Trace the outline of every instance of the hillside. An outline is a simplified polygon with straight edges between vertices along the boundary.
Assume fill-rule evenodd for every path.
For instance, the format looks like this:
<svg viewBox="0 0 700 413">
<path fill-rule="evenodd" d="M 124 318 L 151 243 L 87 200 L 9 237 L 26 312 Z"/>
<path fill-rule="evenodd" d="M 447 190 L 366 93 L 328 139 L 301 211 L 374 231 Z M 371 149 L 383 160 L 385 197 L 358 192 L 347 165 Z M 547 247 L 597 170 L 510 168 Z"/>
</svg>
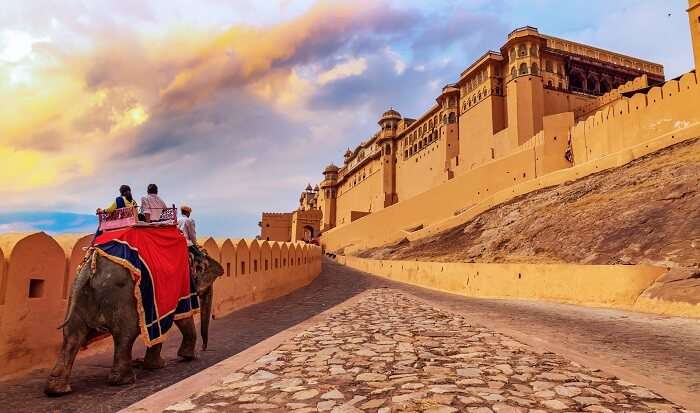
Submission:
<svg viewBox="0 0 700 413">
<path fill-rule="evenodd" d="M 524 195 L 486 211 L 467 223 L 430 237 L 411 242 L 405 239 L 395 244 L 363 251 L 355 255 L 365 258 L 454 262 L 498 262 L 610 264 L 634 264 L 643 263 L 690 269 L 695 273 L 700 267 L 700 139 L 695 139 L 655 152 L 621 167 L 604 171 L 584 178 Z"/>
</svg>

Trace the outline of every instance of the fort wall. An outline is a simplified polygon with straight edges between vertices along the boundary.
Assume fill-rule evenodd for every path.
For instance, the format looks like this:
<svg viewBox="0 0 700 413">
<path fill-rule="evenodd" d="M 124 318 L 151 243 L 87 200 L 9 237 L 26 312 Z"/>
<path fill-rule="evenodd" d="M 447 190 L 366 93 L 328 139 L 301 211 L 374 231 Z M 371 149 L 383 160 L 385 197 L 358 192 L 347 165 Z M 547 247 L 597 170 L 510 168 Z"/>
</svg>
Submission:
<svg viewBox="0 0 700 413">
<path fill-rule="evenodd" d="M 372 161 L 363 167 L 365 169 L 360 173 L 356 173 L 352 181 L 349 180 L 343 183 L 339 188 L 337 196 L 337 210 L 336 215 L 337 225 L 340 226 L 352 222 L 352 211 L 365 212 L 374 212 L 383 208 L 383 178 L 381 169 L 377 161 Z"/>
<path fill-rule="evenodd" d="M 442 183 L 447 180 L 444 168 L 445 157 L 442 148 L 446 143 L 446 139 L 431 141 L 428 146 L 415 155 L 405 160 L 397 160 L 396 176 L 398 200 L 408 199 L 422 192 L 424 192 Z M 457 125 L 449 125 L 453 128 Z"/>
<path fill-rule="evenodd" d="M 30 369 L 48 366 L 55 361 L 62 339 L 62 332 L 56 328 L 63 321 L 77 268 L 84 255 L 83 247 L 89 245 L 93 235 L 63 235 L 52 237 L 44 233 L 18 233 L 14 234 L 0 234 L 0 379 Z M 303 243 L 272 242 L 252 240 L 215 240 L 209 236 L 202 244 L 210 255 L 221 262 L 225 272 L 214 284 L 213 317 L 222 317 L 240 308 L 284 295 L 311 282 L 321 271 L 321 251 L 319 247 Z M 103 340 L 79 355 L 90 354 L 95 350 L 111 349 L 111 340 Z M 284 251 L 284 260 L 280 260 L 280 248 Z M 175 332 L 172 339 L 177 339 Z"/>
<path fill-rule="evenodd" d="M 542 300 L 596 307 L 606 307 L 670 315 L 700 317 L 700 304 L 667 302 L 644 298 L 644 293 L 669 271 L 665 268 L 646 265 L 587 265 L 565 264 L 495 264 L 376 260 L 347 256 L 338 256 L 337 260 L 342 264 L 378 276 L 427 288 L 470 297 L 497 299 L 513 299 Z"/>
<path fill-rule="evenodd" d="M 650 89 L 644 94 L 638 93 L 627 99 L 620 100 L 573 125 L 573 112 L 543 117 L 543 130 L 522 144 L 518 152 L 495 160 L 473 169 L 461 163 L 454 179 L 411 198 L 358 220 L 350 225 L 325 232 L 322 237 L 322 245 L 329 250 L 350 253 L 356 250 L 378 246 L 405 238 L 412 239 L 433 234 L 464 222 L 493 206 L 528 192 L 586 176 L 608 168 L 619 166 L 666 146 L 700 135 L 700 89 L 694 71 Z M 574 166 L 563 157 L 570 139 Z"/>
<path fill-rule="evenodd" d="M 692 125 L 700 122 L 700 87 L 694 72 L 690 72 L 675 80 L 670 80 L 659 86 L 651 87 L 644 93 L 636 93 L 629 99 L 618 100 L 611 104 L 607 105 L 576 125 L 570 132 L 575 164 L 579 164 L 600 158 L 654 138 L 669 134 L 682 134 Z"/>
</svg>

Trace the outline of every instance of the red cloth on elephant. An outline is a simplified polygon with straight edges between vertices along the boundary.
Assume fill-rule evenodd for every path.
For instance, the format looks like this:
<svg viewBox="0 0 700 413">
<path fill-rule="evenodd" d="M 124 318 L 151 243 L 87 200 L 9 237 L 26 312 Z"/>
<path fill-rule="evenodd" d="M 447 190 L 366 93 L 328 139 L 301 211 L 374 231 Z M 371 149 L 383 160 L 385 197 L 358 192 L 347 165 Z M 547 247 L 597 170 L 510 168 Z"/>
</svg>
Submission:
<svg viewBox="0 0 700 413">
<path fill-rule="evenodd" d="M 143 227 L 136 226 L 104 232 L 95 239 L 95 247 L 99 249 L 102 255 L 123 266 L 131 272 L 135 282 L 135 290 L 142 336 L 147 347 L 163 341 L 174 320 L 191 316 L 199 307 L 198 299 L 190 276 L 189 255 L 186 241 L 176 226 L 156 227 Z"/>
</svg>

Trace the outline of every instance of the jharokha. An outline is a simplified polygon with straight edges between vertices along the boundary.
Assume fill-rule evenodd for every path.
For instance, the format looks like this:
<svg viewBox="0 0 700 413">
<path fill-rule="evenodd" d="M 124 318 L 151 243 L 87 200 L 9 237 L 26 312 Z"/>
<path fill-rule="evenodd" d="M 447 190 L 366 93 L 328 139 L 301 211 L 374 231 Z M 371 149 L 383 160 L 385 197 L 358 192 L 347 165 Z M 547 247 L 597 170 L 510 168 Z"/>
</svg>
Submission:
<svg viewBox="0 0 700 413">
<path fill-rule="evenodd" d="M 313 189 L 310 185 L 302 194 L 298 211 L 285 214 L 262 214 L 262 239 L 286 241 L 315 238 L 321 233 L 337 248 L 353 238 L 370 238 L 372 231 L 411 230 L 427 223 L 429 212 L 413 213 L 411 209 L 434 209 L 447 199 L 460 198 L 464 207 L 496 192 L 546 174 L 581 164 L 661 135 L 679 125 L 665 125 L 672 119 L 693 120 L 687 116 L 686 100 L 673 95 L 698 92 L 694 73 L 665 83 L 663 65 L 543 34 L 533 27 L 527 26 L 512 31 L 499 51 L 488 51 L 465 69 L 454 83 L 444 86 L 432 105 L 416 119 L 404 117 L 394 109 L 386 110 L 378 120 L 379 131 L 352 150 L 345 151 L 343 166 L 329 165 L 323 170 L 324 179 Z M 385 209 L 396 211 L 375 222 L 377 229 L 353 231 L 330 237 L 352 222 Z M 691 0 L 689 12 L 696 62 L 698 58 L 700 1 Z M 460 178 L 462 183 L 448 191 L 436 190 Z M 420 205 L 414 199 L 429 192 L 435 196 Z M 649 114 L 652 104 L 661 105 L 657 114 Z M 633 116 L 652 116 L 642 122 Z M 412 206 L 401 207 L 409 199 Z M 687 90 L 678 83 L 688 83 Z M 447 214 L 432 219 L 445 219 Z"/>
</svg>

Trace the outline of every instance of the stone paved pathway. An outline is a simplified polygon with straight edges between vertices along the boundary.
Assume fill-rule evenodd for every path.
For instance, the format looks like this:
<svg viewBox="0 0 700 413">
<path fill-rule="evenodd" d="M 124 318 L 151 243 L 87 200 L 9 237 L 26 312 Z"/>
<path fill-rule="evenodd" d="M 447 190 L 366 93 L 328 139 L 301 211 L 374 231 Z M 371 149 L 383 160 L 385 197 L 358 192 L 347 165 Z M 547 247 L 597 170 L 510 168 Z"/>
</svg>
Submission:
<svg viewBox="0 0 700 413">
<path fill-rule="evenodd" d="M 259 411 L 280 412 L 426 412 L 445 413 L 461 411 L 480 413 L 506 413 L 560 411 L 614 412 L 680 412 L 686 411 L 648 390 L 599 371 L 595 371 L 548 352 L 540 353 L 506 336 L 472 324 L 465 317 L 436 309 L 393 289 L 380 288 L 372 290 L 359 302 L 332 315 L 324 321 L 310 328 L 245 368 L 228 376 L 219 384 L 208 388 L 170 407 L 165 411 L 198 413 Z"/>
</svg>

